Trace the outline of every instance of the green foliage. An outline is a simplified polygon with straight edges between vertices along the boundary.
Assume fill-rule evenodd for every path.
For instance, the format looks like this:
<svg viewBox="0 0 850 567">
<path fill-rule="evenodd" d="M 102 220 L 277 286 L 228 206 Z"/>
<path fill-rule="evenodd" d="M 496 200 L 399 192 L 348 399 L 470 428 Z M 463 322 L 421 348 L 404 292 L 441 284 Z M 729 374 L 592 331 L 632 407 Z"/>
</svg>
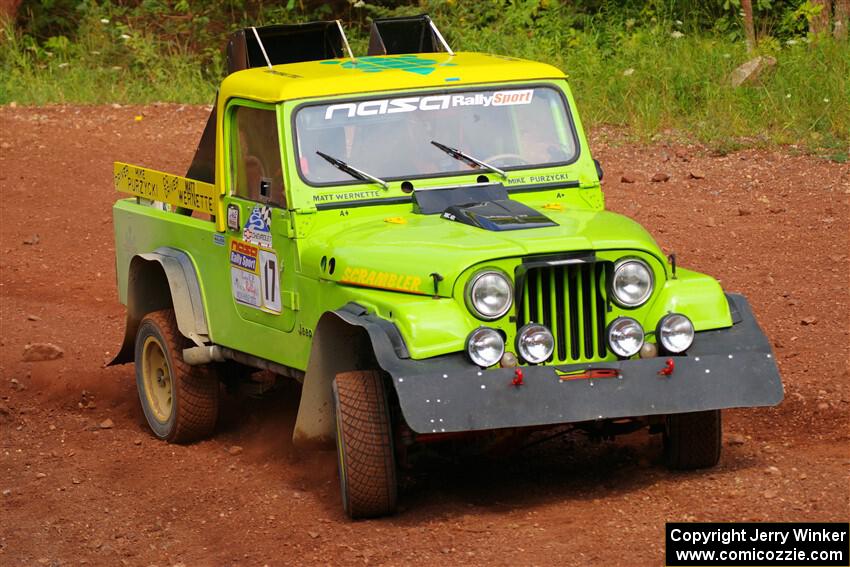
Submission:
<svg viewBox="0 0 850 567">
<path fill-rule="evenodd" d="M 77 9 L 79 2 L 74 0 L 24 0 L 18 11 L 18 25 L 28 34 L 42 42 L 53 36 L 65 36 L 74 37 L 80 21 L 80 13 Z"/>
<path fill-rule="evenodd" d="M 821 37 L 810 37 L 806 29 L 819 8 L 808 0 L 756 0 L 760 53 L 775 56 L 779 63 L 754 85 L 732 88 L 729 73 L 748 58 L 740 33 L 740 0 L 624 0 L 586 0 L 567 3 L 551 0 L 425 0 L 387 3 L 290 1 L 268 7 L 253 1 L 138 0 L 118 2 L 45 0 L 25 2 L 28 20 L 2 30 L 4 48 L 0 52 L 0 103 L 16 100 L 20 103 L 81 102 L 85 103 L 170 101 L 208 104 L 223 73 L 223 40 L 231 30 L 247 25 L 296 22 L 343 17 L 354 52 L 365 52 L 371 18 L 429 12 L 454 48 L 466 51 L 486 51 L 545 61 L 566 70 L 586 125 L 611 124 L 626 127 L 638 137 L 691 135 L 720 149 L 771 143 L 797 143 L 837 160 L 845 159 L 850 145 L 850 45 Z"/>
</svg>

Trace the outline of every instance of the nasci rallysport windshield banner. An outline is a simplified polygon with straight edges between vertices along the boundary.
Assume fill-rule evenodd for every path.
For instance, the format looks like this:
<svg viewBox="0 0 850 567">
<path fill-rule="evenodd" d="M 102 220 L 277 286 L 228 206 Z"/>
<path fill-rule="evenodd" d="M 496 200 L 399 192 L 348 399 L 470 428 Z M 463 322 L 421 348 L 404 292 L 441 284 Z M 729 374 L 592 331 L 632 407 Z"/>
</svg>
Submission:
<svg viewBox="0 0 850 567">
<path fill-rule="evenodd" d="M 418 111 L 436 111 L 459 107 L 474 106 L 486 107 L 495 106 L 526 105 L 533 101 L 534 89 L 524 89 L 522 90 L 497 91 L 492 93 L 478 93 L 448 94 L 394 98 L 341 103 L 328 106 L 325 112 L 324 119 L 331 120 L 336 116 L 343 116 L 350 118 L 357 116 L 370 116 Z"/>
</svg>

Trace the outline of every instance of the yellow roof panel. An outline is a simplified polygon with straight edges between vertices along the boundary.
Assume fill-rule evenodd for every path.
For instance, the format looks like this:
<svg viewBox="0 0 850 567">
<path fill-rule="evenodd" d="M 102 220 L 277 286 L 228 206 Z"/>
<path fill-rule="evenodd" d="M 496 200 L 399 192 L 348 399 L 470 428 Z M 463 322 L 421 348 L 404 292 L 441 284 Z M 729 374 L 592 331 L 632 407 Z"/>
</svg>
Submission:
<svg viewBox="0 0 850 567">
<path fill-rule="evenodd" d="M 336 95 L 407 89 L 445 87 L 486 83 L 563 78 L 565 74 L 555 67 L 542 63 L 491 54 L 460 52 L 453 55 L 445 53 L 433 53 L 360 57 L 353 61 L 348 58 L 277 65 L 270 69 L 263 67 L 248 69 L 231 74 L 222 82 L 221 95 L 223 101 L 234 96 L 267 102 Z"/>
</svg>

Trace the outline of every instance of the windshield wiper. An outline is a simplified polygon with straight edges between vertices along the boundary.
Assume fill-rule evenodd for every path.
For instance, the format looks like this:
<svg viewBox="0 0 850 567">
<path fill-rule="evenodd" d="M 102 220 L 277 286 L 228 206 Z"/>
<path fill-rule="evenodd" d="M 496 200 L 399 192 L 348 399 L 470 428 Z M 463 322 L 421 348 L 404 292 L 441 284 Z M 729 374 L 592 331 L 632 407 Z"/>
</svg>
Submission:
<svg viewBox="0 0 850 567">
<path fill-rule="evenodd" d="M 507 178 L 507 173 L 504 171 L 490 164 L 476 158 L 458 149 L 447 146 L 436 141 L 432 140 L 430 143 L 450 156 L 471 166 L 480 168 L 491 171 L 498 174 L 503 178 Z"/>
<path fill-rule="evenodd" d="M 387 182 L 381 179 L 356 168 L 343 161 L 326 154 L 320 151 L 315 151 L 318 155 L 340 170 L 358 179 L 365 181 L 370 181 L 380 185 L 385 189 L 389 189 L 389 186 Z"/>
</svg>

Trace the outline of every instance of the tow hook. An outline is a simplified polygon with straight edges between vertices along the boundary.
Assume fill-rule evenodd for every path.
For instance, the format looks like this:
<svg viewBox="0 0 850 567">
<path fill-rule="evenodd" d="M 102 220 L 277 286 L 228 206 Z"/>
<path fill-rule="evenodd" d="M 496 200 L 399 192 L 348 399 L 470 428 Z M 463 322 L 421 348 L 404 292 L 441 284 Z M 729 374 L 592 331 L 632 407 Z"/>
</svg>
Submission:
<svg viewBox="0 0 850 567">
<path fill-rule="evenodd" d="M 511 385 L 518 387 L 524 385 L 524 381 L 523 372 L 521 368 L 515 368 L 515 375 L 511 383 Z"/>
<path fill-rule="evenodd" d="M 661 369 L 657 375 L 668 376 L 672 375 L 675 369 L 675 364 L 673 358 L 668 358 L 665 363 L 665 367 Z"/>
</svg>

